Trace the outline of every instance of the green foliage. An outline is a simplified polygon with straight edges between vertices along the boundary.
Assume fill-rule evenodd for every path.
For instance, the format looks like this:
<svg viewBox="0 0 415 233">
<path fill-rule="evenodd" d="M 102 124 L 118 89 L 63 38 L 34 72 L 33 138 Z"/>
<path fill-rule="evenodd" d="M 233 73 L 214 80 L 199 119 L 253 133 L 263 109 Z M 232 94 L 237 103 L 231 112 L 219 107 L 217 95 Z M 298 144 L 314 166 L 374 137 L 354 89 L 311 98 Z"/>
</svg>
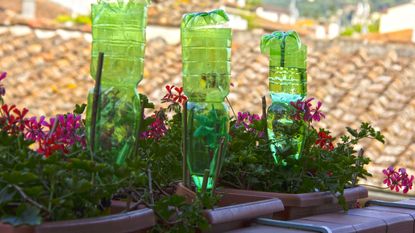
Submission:
<svg viewBox="0 0 415 233">
<path fill-rule="evenodd" d="M 230 147 L 230 155 L 225 159 L 221 181 L 223 185 L 229 186 L 240 189 L 289 193 L 303 193 L 319 191 L 329 191 L 339 198 L 339 202 L 346 208 L 343 196 L 344 189 L 356 185 L 358 178 L 365 178 L 372 175 L 363 167 L 369 163 L 370 159 L 357 154 L 356 148 L 361 140 L 367 138 L 374 139 L 383 143 L 384 139 L 382 134 L 367 123 L 362 123 L 359 130 L 347 128 L 348 134 L 341 137 L 339 141 L 331 150 L 320 147 L 317 142 L 320 132 L 329 133 L 326 129 L 314 129 L 313 125 L 303 121 L 295 121 L 295 124 L 304 124 L 304 144 L 300 158 L 296 159 L 289 150 L 285 151 L 278 151 L 278 156 L 284 159 L 285 163 L 276 165 L 269 147 L 271 142 L 257 133 L 267 129 L 264 121 L 256 121 L 251 126 L 254 130 L 248 131 L 243 127 L 237 127 L 237 120 L 232 120 L 231 125 L 232 141 Z M 282 133 L 290 134 L 289 129 L 282 128 Z"/>
<path fill-rule="evenodd" d="M 181 106 L 178 104 L 173 104 L 169 106 L 173 114 L 171 118 L 167 117 L 166 109 L 161 109 L 155 113 L 156 116 L 162 118 L 168 130 L 165 135 L 158 140 L 154 139 L 139 139 L 139 145 L 136 157 L 142 158 L 149 165 L 151 164 L 158 169 L 152 171 L 153 178 L 163 186 L 171 183 L 180 179 L 182 175 L 182 156 L 181 152 L 182 148 L 182 123 Z M 142 131 L 146 130 L 150 124 L 154 122 L 156 118 L 149 117 L 144 120 L 142 126 Z M 147 108 L 153 108 L 154 104 L 148 102 L 143 105 Z"/>
<path fill-rule="evenodd" d="M 189 204 L 184 197 L 174 195 L 160 199 L 156 204 L 154 209 L 160 216 L 163 222 L 155 227 L 152 232 L 159 233 L 163 233 L 167 232 L 172 233 L 185 233 L 200 232 L 197 230 L 205 230 L 209 228 L 208 220 L 204 217 L 203 212 L 206 209 L 212 209 L 219 200 L 219 198 L 208 193 L 198 193 L 193 203 Z"/>
<path fill-rule="evenodd" d="M 105 158 L 110 156 L 98 152 L 101 162 L 97 162 L 86 152 L 79 149 L 66 156 L 56 153 L 48 158 L 42 156 L 30 149 L 31 143 L 23 140 L 23 136 L 11 136 L 3 132 L 0 135 L 0 189 L 0 221 L 16 225 L 35 225 L 45 221 L 52 221 L 83 218 L 104 215 L 109 206 L 107 203 L 118 190 L 132 180 L 138 185 L 143 185 L 145 177 L 137 171 L 144 165 L 138 163 L 131 163 L 129 167 L 121 167 L 108 162 Z"/>
</svg>

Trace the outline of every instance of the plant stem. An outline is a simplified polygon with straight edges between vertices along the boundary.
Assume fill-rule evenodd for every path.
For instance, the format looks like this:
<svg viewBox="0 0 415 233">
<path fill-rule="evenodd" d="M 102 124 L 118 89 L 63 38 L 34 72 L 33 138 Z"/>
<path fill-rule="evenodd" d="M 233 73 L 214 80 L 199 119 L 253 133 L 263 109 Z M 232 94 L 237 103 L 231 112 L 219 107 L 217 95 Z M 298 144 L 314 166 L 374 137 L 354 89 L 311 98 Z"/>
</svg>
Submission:
<svg viewBox="0 0 415 233">
<path fill-rule="evenodd" d="M 235 118 L 236 120 L 237 118 L 236 112 L 235 112 L 231 103 L 229 99 L 227 98 L 229 97 L 225 97 L 225 98 L 227 101 L 230 107 Z"/>
<path fill-rule="evenodd" d="M 140 136 L 142 131 L 144 118 L 144 113 L 145 107 L 143 103 L 141 101 L 140 112 L 140 121 L 138 122 L 136 136 L 134 147 L 135 156 L 139 155 L 138 154 L 139 144 Z"/>
<path fill-rule="evenodd" d="M 155 186 L 163 195 L 168 196 L 169 196 L 169 194 L 163 190 L 161 186 L 156 182 L 158 181 L 153 180 L 153 183 Z"/>
<path fill-rule="evenodd" d="M 104 53 L 100 52 L 99 54 L 98 61 L 95 83 L 93 99 L 92 113 L 91 120 L 90 144 L 91 155 L 91 159 L 92 161 L 94 156 L 95 150 L 95 139 L 96 129 L 97 117 L 98 113 L 99 101 L 101 85 L 102 72 L 104 59 Z"/>
<path fill-rule="evenodd" d="M 217 184 L 219 177 L 221 169 L 221 163 L 223 155 L 224 146 L 225 142 L 225 137 L 222 137 L 220 141 L 220 144 L 218 154 L 216 160 L 215 179 L 213 185 L 212 192 L 215 192 L 215 190 L 217 186 Z"/>
<path fill-rule="evenodd" d="M 19 186 L 13 184 L 12 187 L 20 194 L 23 199 L 36 207 L 48 213 L 49 217 L 50 215 L 50 211 L 44 206 L 40 204 L 34 200 L 29 197 Z"/>
<path fill-rule="evenodd" d="M 150 204 L 154 205 L 153 186 L 152 188 L 152 177 L 151 164 L 149 164 L 147 170 L 148 178 L 149 192 Z"/>
</svg>

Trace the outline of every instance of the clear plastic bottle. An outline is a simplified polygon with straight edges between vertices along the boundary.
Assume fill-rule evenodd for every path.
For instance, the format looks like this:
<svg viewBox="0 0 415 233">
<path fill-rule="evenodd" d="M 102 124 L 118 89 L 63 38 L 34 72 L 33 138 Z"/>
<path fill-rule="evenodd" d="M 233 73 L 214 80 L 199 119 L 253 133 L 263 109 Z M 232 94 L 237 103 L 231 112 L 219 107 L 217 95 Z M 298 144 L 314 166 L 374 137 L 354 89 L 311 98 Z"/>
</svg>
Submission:
<svg viewBox="0 0 415 233">
<path fill-rule="evenodd" d="M 115 156 L 114 161 L 120 164 L 124 163 L 126 157 L 130 155 L 132 151 L 139 124 L 140 109 L 140 100 L 137 91 L 137 86 L 143 77 L 144 59 L 146 36 L 145 32 L 147 23 L 147 0 L 101 0 L 96 4 L 92 4 L 92 36 L 93 38 L 92 47 L 91 74 L 94 79 L 97 71 L 97 62 L 99 53 L 103 52 L 105 56 L 102 73 L 101 90 L 99 101 L 96 125 L 95 142 L 95 150 L 100 150 L 111 151 Z M 90 131 L 93 93 L 91 90 L 88 98 L 87 121 L 88 137 L 90 137 Z"/>
<path fill-rule="evenodd" d="M 232 31 L 227 25 L 229 18 L 223 10 L 215 10 L 210 12 L 194 13 L 186 14 L 183 18 L 181 26 L 182 51 L 183 69 L 183 80 L 184 92 L 189 97 L 187 123 L 186 142 L 187 162 L 194 182 L 199 190 L 202 185 L 204 170 L 210 170 L 207 188 L 211 190 L 215 177 L 215 171 L 218 166 L 221 166 L 221 161 L 217 161 L 221 140 L 224 139 L 224 146 L 228 143 L 229 121 L 229 116 L 228 107 L 224 101 L 229 92 L 230 78 L 230 63 L 231 53 Z M 223 151 L 222 158 L 225 156 L 226 146 Z"/>
<path fill-rule="evenodd" d="M 299 100 L 303 100 L 307 93 L 307 77 L 306 73 L 307 55 L 307 47 L 301 41 L 297 33 L 293 31 L 288 32 L 276 32 L 263 36 L 261 40 L 261 51 L 270 57 L 269 68 L 269 90 L 272 101 L 272 103 L 268 110 L 268 134 L 270 139 L 274 142 L 271 147 L 276 163 L 284 163 L 280 155 L 291 155 L 299 158 L 303 143 L 303 128 L 296 126 L 287 114 L 292 107 L 290 103 Z"/>
</svg>

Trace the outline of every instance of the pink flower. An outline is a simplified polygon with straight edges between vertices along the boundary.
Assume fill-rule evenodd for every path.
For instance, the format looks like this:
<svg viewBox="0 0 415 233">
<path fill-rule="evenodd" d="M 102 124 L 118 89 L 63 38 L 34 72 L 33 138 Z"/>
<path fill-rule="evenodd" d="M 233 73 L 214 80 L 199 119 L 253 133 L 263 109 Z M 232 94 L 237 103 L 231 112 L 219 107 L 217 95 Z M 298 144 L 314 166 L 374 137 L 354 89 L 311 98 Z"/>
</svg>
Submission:
<svg viewBox="0 0 415 233">
<path fill-rule="evenodd" d="M 37 141 L 45 137 L 45 133 L 43 130 L 43 123 L 45 119 L 45 117 L 43 116 L 39 118 L 39 120 L 38 122 L 36 117 L 33 117 L 25 121 L 25 129 L 26 127 L 25 138 L 26 140 Z"/>
<path fill-rule="evenodd" d="M 7 72 L 1 72 L 0 77 L 0 81 L 4 80 L 7 76 Z"/>
<path fill-rule="evenodd" d="M 26 116 L 29 111 L 28 109 L 24 108 L 20 110 L 14 105 L 9 106 L 7 105 L 2 105 L 0 113 L 0 129 L 8 134 L 17 136 L 19 134 L 24 135 L 24 140 L 35 142 L 38 146 L 37 152 L 47 157 L 51 156 L 55 151 L 60 151 L 65 154 L 69 153 L 70 149 L 75 145 L 79 145 L 84 148 L 86 147 L 86 141 L 81 122 L 81 116 L 73 114 L 60 115 L 56 118 L 51 118 L 47 122 L 44 116 L 40 117 L 38 121 L 36 117 L 27 118 Z"/>
<path fill-rule="evenodd" d="M 256 114 L 251 114 L 248 112 L 238 112 L 237 120 L 236 123 L 236 127 L 244 126 L 247 131 L 248 129 L 248 131 L 252 129 L 251 126 L 255 121 L 259 121 L 261 118 Z"/>
<path fill-rule="evenodd" d="M 0 98 L 6 94 L 6 90 L 2 83 L 1 82 L 3 80 L 7 77 L 7 73 L 5 72 L 3 72 L 0 74 Z"/>
<path fill-rule="evenodd" d="M 402 189 L 403 193 L 407 193 L 408 191 L 412 189 L 414 179 L 413 175 L 409 176 L 407 173 L 405 168 L 399 168 L 397 172 L 392 166 L 388 167 L 388 168 L 383 170 L 383 172 L 386 177 L 383 182 L 385 184 L 392 190 L 394 190 L 399 193 L 400 189 Z"/>
<path fill-rule="evenodd" d="M 315 121 L 319 121 L 323 118 L 325 118 L 325 116 L 320 110 L 322 104 L 319 100 L 317 103 L 317 107 L 313 109 L 313 106 L 311 102 L 315 99 L 314 98 L 310 98 L 304 101 L 300 100 L 296 102 L 291 102 L 290 104 L 294 107 L 296 111 L 294 113 L 292 117 L 295 120 L 302 120 L 302 119 L 307 122 Z"/>
<path fill-rule="evenodd" d="M 257 114 L 252 114 L 248 112 L 238 112 L 238 113 L 235 125 L 236 128 L 243 127 L 245 127 L 244 128 L 246 132 L 250 132 L 257 133 L 260 138 L 264 137 L 265 135 L 265 133 L 261 131 L 256 132 L 258 131 L 251 125 L 253 124 L 257 121 L 261 120 L 261 117 Z"/>
<path fill-rule="evenodd" d="M 150 139 L 159 140 L 167 133 L 167 129 L 165 124 L 163 120 L 155 115 L 151 116 L 151 118 L 155 118 L 155 120 L 149 125 L 147 130 L 141 133 L 140 138 L 143 139 Z"/>
</svg>

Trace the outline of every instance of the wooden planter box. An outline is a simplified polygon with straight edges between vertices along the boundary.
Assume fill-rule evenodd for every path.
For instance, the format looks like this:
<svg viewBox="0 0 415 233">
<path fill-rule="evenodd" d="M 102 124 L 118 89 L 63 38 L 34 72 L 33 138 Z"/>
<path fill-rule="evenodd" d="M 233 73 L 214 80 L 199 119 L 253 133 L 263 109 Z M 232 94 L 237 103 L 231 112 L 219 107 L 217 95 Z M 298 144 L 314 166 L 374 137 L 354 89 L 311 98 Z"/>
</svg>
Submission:
<svg viewBox="0 0 415 233">
<path fill-rule="evenodd" d="M 249 226 L 255 218 L 262 217 L 270 217 L 275 213 L 284 210 L 283 204 L 280 200 L 271 198 L 258 200 L 254 200 L 247 198 L 244 196 L 234 195 L 230 196 L 226 194 L 223 194 L 217 208 L 206 210 L 204 214 L 212 228 L 205 232 L 225 232 L 231 230 Z M 186 197 L 189 202 L 193 201 L 195 197 L 195 193 L 182 184 L 178 184 L 176 191 L 176 194 Z"/>
<path fill-rule="evenodd" d="M 276 219 L 287 220 L 300 218 L 320 214 L 336 212 L 342 209 L 340 205 L 338 205 L 337 200 L 330 192 L 317 192 L 311 193 L 293 194 L 270 192 L 266 192 L 247 190 L 230 189 L 224 188 L 218 190 L 218 193 L 224 195 L 231 200 L 237 198 L 244 197 L 246 201 L 255 201 L 273 198 L 279 199 L 284 203 L 285 211 L 274 213 L 273 218 Z M 368 192 L 366 188 L 361 186 L 356 186 L 356 187 L 345 189 L 344 195 L 350 208 L 353 208 L 357 200 L 368 197 Z"/>
<path fill-rule="evenodd" d="M 0 232 L 3 233 L 144 233 L 148 229 L 152 227 L 156 224 L 155 216 L 153 210 L 146 208 L 141 209 L 123 213 L 114 214 L 107 216 L 75 220 L 51 222 L 47 222 L 37 226 L 31 227 L 25 226 L 14 228 L 9 225 L 0 223 Z M 121 210 L 122 203 L 115 202 L 114 210 Z"/>
</svg>

